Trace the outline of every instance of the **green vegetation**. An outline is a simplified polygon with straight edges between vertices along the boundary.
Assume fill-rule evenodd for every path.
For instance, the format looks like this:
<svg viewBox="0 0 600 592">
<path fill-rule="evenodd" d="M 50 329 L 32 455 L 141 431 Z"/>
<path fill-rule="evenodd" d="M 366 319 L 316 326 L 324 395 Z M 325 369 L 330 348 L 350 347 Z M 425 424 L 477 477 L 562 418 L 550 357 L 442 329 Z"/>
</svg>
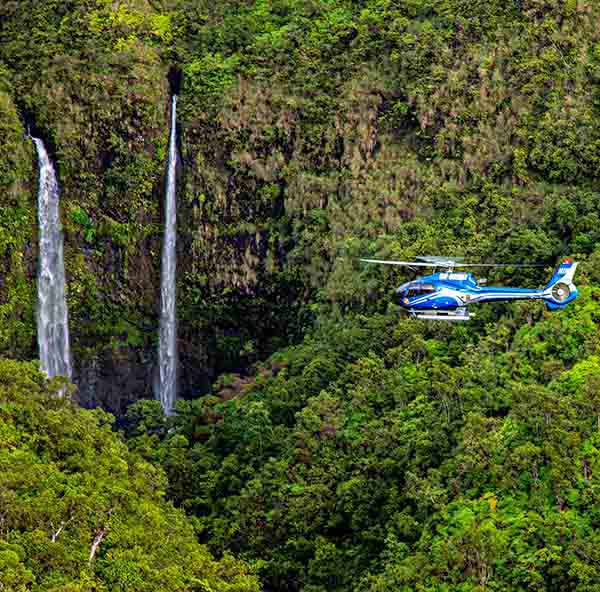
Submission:
<svg viewBox="0 0 600 592">
<path fill-rule="evenodd" d="M 397 320 L 396 315 L 350 316 L 325 323 L 301 344 L 281 352 L 259 367 L 253 381 L 225 381 L 216 393 L 183 405 L 168 434 L 157 403 L 143 402 L 129 408 L 129 446 L 167 470 L 169 496 L 196 518 L 202 536 L 215 551 L 232 550 L 256 562 L 267 590 L 355 591 L 464 590 L 595 590 L 600 584 L 597 565 L 598 485 L 600 450 L 600 350 L 598 289 L 585 288 L 577 304 L 557 316 L 528 303 L 517 306 L 509 317 L 474 330 L 447 324 Z"/>
<path fill-rule="evenodd" d="M 600 389 L 600 160 L 600 41 L 596 2 L 581 0 L 51 0 L 41 3 L 6 0 L 0 4 L 0 355 L 27 360 L 35 358 L 36 166 L 26 126 L 44 138 L 58 167 L 61 186 L 72 339 L 81 403 L 115 411 L 127 439 L 128 453 L 105 412 L 84 412 L 43 394 L 48 388 L 30 366 L 0 361 L 1 404 L 0 451 L 5 451 L 0 517 L 0 582 L 9 590 L 243 590 L 257 587 L 244 566 L 228 556 L 218 562 L 194 542 L 194 533 L 217 557 L 229 552 L 254 566 L 266 590 L 381 592 L 385 591 L 596 590 L 600 587 L 598 544 Z M 358 265 L 357 257 L 410 258 L 418 254 L 463 255 L 476 261 L 543 262 L 545 270 L 500 269 L 489 281 L 542 285 L 559 258 L 569 254 L 581 262 L 576 281 L 583 287 L 577 303 L 554 315 L 534 303 L 479 307 L 475 321 L 459 326 L 407 321 L 388 301 L 392 288 L 408 277 L 400 271 Z M 179 93 L 178 297 L 179 345 L 184 393 L 177 417 L 165 419 L 150 395 L 156 345 L 163 183 L 172 90 Z M 91 565 L 86 564 L 93 537 L 111 523 Z M 158 565 L 173 554 L 168 587 Z M 188 518 L 161 499 L 163 492 Z"/>
<path fill-rule="evenodd" d="M 244 565 L 228 556 L 217 562 L 196 540 L 193 529 L 182 513 L 164 500 L 165 480 L 163 472 L 129 451 L 112 430 L 113 417 L 101 410 L 83 411 L 55 394 L 61 383 L 48 383 L 33 365 L 0 359 L 0 588 L 14 592 L 36 591 L 75 592 L 119 590 L 135 592 L 206 592 L 210 591 L 251 592 L 258 590 L 257 582 Z"/>
<path fill-rule="evenodd" d="M 31 343 L 34 338 L 34 326 L 32 305 L 34 292 L 27 278 L 27 270 L 31 263 L 31 254 L 26 251 L 35 214 L 30 207 L 28 189 L 33 180 L 30 176 L 32 169 L 32 146 L 24 146 L 21 140 L 24 130 L 10 93 L 10 85 L 7 72 L 0 61 L 0 142 L 0 192 L 2 203 L 0 210 L 0 275 L 2 279 L 2 295 L 0 299 L 0 351 L 13 356 L 27 356 L 30 352 Z"/>
<path fill-rule="evenodd" d="M 392 282 L 350 263 L 361 254 L 410 257 L 418 253 L 458 253 L 476 259 L 537 260 L 553 266 L 560 255 L 591 255 L 598 240 L 596 94 L 600 55 L 592 5 L 559 1 L 466 3 L 461 0 L 436 1 L 264 0 L 254 2 L 186 0 L 71 0 L 34 6 L 8 0 L 0 9 L 0 84 L 6 105 L 1 124 L 12 131 L 0 167 L 21 203 L 19 219 L 0 222 L 16 243 L 5 246 L 7 260 L 24 252 L 23 243 L 34 242 L 34 165 L 18 114 L 48 141 L 59 168 L 65 214 L 67 271 L 74 351 L 83 376 L 92 368 L 128 375 L 155 350 L 162 198 L 168 123 L 168 77 L 180 93 L 178 114 L 182 157 L 179 208 L 179 311 L 187 396 L 195 395 L 193 384 L 207 384 L 222 371 L 239 371 L 301 337 L 317 310 L 381 309 Z M 27 260 L 10 267 L 12 278 L 0 291 L 9 321 L 0 347 L 7 355 L 34 356 L 32 297 L 22 276 L 32 278 L 36 253 L 27 250 Z M 115 390 L 102 379 L 93 398 L 121 414 L 129 401 L 152 394 L 147 380 L 135 379 Z M 122 320 L 145 331 L 126 352 L 118 343 L 133 341 L 113 329 Z M 542 275 L 499 275 L 493 279 L 540 282 Z"/>
</svg>

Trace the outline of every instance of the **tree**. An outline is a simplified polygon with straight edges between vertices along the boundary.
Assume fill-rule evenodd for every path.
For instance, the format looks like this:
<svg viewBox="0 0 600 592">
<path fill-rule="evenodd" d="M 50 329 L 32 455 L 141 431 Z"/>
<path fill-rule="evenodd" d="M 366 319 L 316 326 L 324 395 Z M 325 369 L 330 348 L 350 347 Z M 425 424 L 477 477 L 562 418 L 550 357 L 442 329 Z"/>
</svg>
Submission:
<svg viewBox="0 0 600 592">
<path fill-rule="evenodd" d="M 130 452 L 112 429 L 113 417 L 101 410 L 87 411 L 78 408 L 68 400 L 55 394 L 62 384 L 52 387 L 33 365 L 0 359 L 0 542 L 0 582 L 8 589 L 17 591 L 29 589 L 33 585 L 36 590 L 126 590 L 132 592 L 166 591 L 170 592 L 213 589 L 235 592 L 251 592 L 258 589 L 257 581 L 245 565 L 229 556 L 217 561 L 196 540 L 193 528 L 182 513 L 164 500 L 166 483 L 163 471 Z"/>
</svg>

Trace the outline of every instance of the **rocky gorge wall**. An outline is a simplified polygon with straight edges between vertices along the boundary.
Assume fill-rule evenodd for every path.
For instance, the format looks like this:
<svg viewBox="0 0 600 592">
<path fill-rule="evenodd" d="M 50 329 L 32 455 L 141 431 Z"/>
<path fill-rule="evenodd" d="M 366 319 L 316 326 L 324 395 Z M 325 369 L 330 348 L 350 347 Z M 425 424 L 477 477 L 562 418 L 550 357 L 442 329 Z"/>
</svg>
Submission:
<svg viewBox="0 0 600 592">
<path fill-rule="evenodd" d="M 109 2 L 81 2 L 62 5 L 53 2 L 32 11 L 21 3 L 9 3 L 0 8 L 4 44 L 0 66 L 0 123 L 3 141 L 0 156 L 2 282 L 0 286 L 0 354 L 28 359 L 37 356 L 35 334 L 35 280 L 37 264 L 36 193 L 37 163 L 28 130 L 43 138 L 57 167 L 60 186 L 74 374 L 80 401 L 84 406 L 101 406 L 121 415 L 128 403 L 151 395 L 157 367 L 160 261 L 165 175 L 171 93 L 177 90 L 181 76 L 161 54 L 162 22 L 149 2 L 122 2 L 117 9 Z M 200 168 L 195 177 L 186 173 L 188 163 L 202 161 L 197 145 L 188 145 L 187 122 L 181 119 L 181 150 L 185 155 L 184 166 L 178 168 L 178 185 L 184 186 L 179 205 L 178 281 L 180 325 L 180 391 L 184 398 L 208 390 L 215 373 L 223 369 L 243 370 L 258 353 L 250 337 L 261 339 L 257 321 L 265 306 L 253 305 L 258 275 L 267 253 L 258 229 L 217 241 L 209 216 L 201 204 L 204 194 L 224 196 L 228 203 L 222 205 L 228 225 L 254 226 L 256 215 L 252 207 L 243 209 L 236 193 L 221 187 L 233 187 L 233 176 L 217 164 Z M 40 34 L 43 24 L 44 44 L 22 30 L 23 25 Z M 270 326 L 289 322 L 276 319 Z"/>
<path fill-rule="evenodd" d="M 3 124 L 10 132 L 10 142 L 3 155 L 3 207 L 6 233 L 18 222 L 18 232 L 3 248 L 7 276 L 2 287 L 5 335 L 1 347 L 3 354 L 21 357 L 36 357 L 33 318 L 35 303 L 34 282 L 37 256 L 35 219 L 36 161 L 24 125 L 30 126 L 46 141 L 56 165 L 62 194 L 62 215 L 65 237 L 65 256 L 75 381 L 81 385 L 79 396 L 84 405 L 100 405 L 119 413 L 129 401 L 151 394 L 151 380 L 154 363 L 160 240 L 160 201 L 168 128 L 169 88 L 166 73 L 157 53 L 132 36 L 109 39 L 111 27 L 143 27 L 125 7 L 112 18 L 107 2 L 78 7 L 49 4 L 44 9 L 30 10 L 22 4 L 9 3 L 1 9 L 6 36 L 13 42 L 4 48 L 9 63 L 3 70 Z M 26 37 L 17 27 L 25 22 L 33 33 Z M 46 37 L 43 44 L 34 38 L 42 29 Z M 38 49 L 35 59 L 30 54 Z"/>
<path fill-rule="evenodd" d="M 187 0 L 53 0 L 42 4 L 4 1 L 0 11 L 0 355 L 35 358 L 36 161 L 27 126 L 44 139 L 57 166 L 62 195 L 66 269 L 75 377 L 83 405 L 99 405 L 120 414 L 131 401 L 151 396 L 157 357 L 160 257 L 170 97 L 177 89 L 180 164 L 178 175 L 178 305 L 181 394 L 187 397 L 205 392 L 220 372 L 244 372 L 256 361 L 299 337 L 323 308 L 334 311 L 385 309 L 388 290 L 400 279 L 394 270 L 368 270 L 355 265 L 357 256 L 412 257 L 417 254 L 461 253 L 476 260 L 537 261 L 552 265 L 566 250 L 593 261 L 597 238 L 598 127 L 593 125 L 600 68 L 599 35 L 592 8 L 584 3 L 487 3 L 484 18 L 471 19 L 469 5 L 458 0 L 443 7 L 430 3 L 292 1 L 213 3 Z M 511 281 L 539 284 L 545 277 L 545 271 L 512 273 Z"/>
</svg>

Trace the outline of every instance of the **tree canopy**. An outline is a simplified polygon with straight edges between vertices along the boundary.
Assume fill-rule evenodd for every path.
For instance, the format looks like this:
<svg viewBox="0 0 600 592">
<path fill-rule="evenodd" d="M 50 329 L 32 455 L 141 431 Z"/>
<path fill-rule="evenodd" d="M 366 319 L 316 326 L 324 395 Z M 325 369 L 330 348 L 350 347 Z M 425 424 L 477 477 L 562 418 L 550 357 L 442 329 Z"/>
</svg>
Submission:
<svg viewBox="0 0 600 592">
<path fill-rule="evenodd" d="M 599 590 L 598 490 L 600 431 L 600 276 L 599 114 L 600 41 L 597 1 L 588 0 L 7 0 L 0 4 L 0 354 L 14 361 L 0 360 L 0 583 L 10 590 L 254 590 L 260 580 L 269 591 L 332 592 L 535 590 Z M 553 315 L 534 303 L 481 306 L 470 323 L 456 326 L 409 321 L 389 302 L 392 289 L 410 276 L 406 271 L 360 265 L 358 257 L 410 259 L 417 255 L 462 255 L 477 262 L 540 263 L 539 269 L 503 268 L 490 272 L 489 281 L 541 286 L 564 255 L 578 260 L 579 300 Z M 77 401 L 106 410 L 83 411 L 53 394 L 65 384 L 47 384 L 28 360 L 35 359 L 35 158 L 27 130 L 43 137 L 57 166 L 60 184 Z M 182 400 L 176 417 L 166 419 L 151 396 L 156 350 L 163 184 L 170 101 L 178 93 L 178 310 Z"/>
<path fill-rule="evenodd" d="M 211 591 L 250 592 L 258 590 L 257 580 L 244 564 L 227 555 L 218 561 L 196 540 L 194 529 L 183 513 L 165 499 L 166 480 L 162 470 L 130 452 L 113 430 L 114 417 L 100 410 L 84 411 L 56 393 L 65 385 L 56 379 L 49 384 L 33 364 L 0 360 L 0 587 L 11 592 L 90 592 L 94 591 L 169 592 Z"/>
</svg>

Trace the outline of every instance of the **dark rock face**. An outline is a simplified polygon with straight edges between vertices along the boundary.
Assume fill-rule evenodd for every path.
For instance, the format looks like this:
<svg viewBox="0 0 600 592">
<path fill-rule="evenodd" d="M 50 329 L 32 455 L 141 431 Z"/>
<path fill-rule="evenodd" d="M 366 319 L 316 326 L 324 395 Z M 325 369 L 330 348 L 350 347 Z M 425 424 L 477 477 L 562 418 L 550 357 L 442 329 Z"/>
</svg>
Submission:
<svg viewBox="0 0 600 592">
<path fill-rule="evenodd" d="M 82 356 L 75 364 L 73 381 L 78 387 L 76 398 L 81 405 L 88 408 L 100 407 L 120 417 L 125 413 L 127 406 L 142 398 L 153 398 L 153 386 L 157 379 L 158 367 L 157 353 L 154 348 L 146 349 L 124 346 L 116 350 L 106 350 L 98 355 Z M 210 375 L 205 361 L 201 366 L 198 362 L 198 353 L 183 347 L 180 351 L 178 374 L 178 391 L 181 399 L 189 399 L 210 391 L 213 376 Z"/>
<path fill-rule="evenodd" d="M 81 1 L 79 8 L 55 10 L 43 3 L 33 8 L 13 2 L 0 6 L 0 138 L 0 206 L 6 214 L 0 221 L 0 355 L 30 359 L 37 357 L 35 322 L 35 281 L 37 254 L 35 194 L 37 171 L 27 127 L 44 139 L 54 160 L 61 189 L 61 216 L 65 239 L 65 269 L 74 376 L 82 406 L 101 406 L 120 415 L 131 401 L 152 396 L 157 345 L 163 204 L 171 93 L 181 94 L 182 110 L 177 119 L 182 166 L 178 172 L 178 245 L 179 394 L 186 399 L 208 391 L 215 375 L 224 371 L 243 371 L 287 340 L 287 335 L 296 330 L 295 309 L 298 294 L 306 290 L 303 279 L 285 269 L 287 221 L 283 221 L 286 180 L 281 173 L 293 150 L 293 122 L 271 106 L 268 94 L 245 90 L 245 80 L 238 89 L 228 61 L 214 98 L 186 83 L 182 68 L 165 55 L 154 8 L 147 2 L 123 2 L 116 18 L 109 3 Z M 29 31 L 42 24 L 48 42 L 32 51 Z M 284 135 L 274 143 L 259 138 L 279 121 Z M 235 138 L 248 132 L 252 138 L 246 149 Z M 230 111 L 247 100 L 248 105 L 235 117 Z M 207 61 L 209 71 L 222 65 Z M 272 111 L 275 115 L 263 121 L 261 115 Z"/>
<path fill-rule="evenodd" d="M 86 62 L 73 59 L 66 48 L 60 60 L 47 56 L 38 69 L 18 79 L 14 95 L 25 94 L 28 117 L 52 148 L 62 189 L 62 218 L 65 234 L 65 260 L 75 381 L 82 406 L 101 406 L 120 415 L 133 400 L 152 396 L 157 345 L 164 183 L 169 125 L 169 96 L 174 90 L 181 93 L 178 123 L 182 166 L 178 172 L 178 247 L 179 393 L 184 399 L 207 392 L 215 375 L 228 371 L 241 373 L 301 332 L 301 305 L 327 277 L 335 251 L 324 215 L 329 201 L 347 201 L 351 189 L 341 182 L 340 165 L 360 172 L 372 161 L 377 129 L 372 120 L 377 106 L 369 103 L 364 115 L 346 123 L 347 129 L 365 123 L 364 139 L 340 141 L 347 131 L 334 111 L 319 128 L 302 129 L 302 105 L 293 105 L 280 90 L 263 83 L 227 75 L 217 100 L 199 93 L 178 68 L 165 65 L 155 47 L 140 41 L 124 47 L 116 58 L 101 34 L 95 52 Z M 0 302 L 9 301 L 10 288 L 21 289 L 10 313 L 12 334 L 0 341 L 0 353 L 36 358 L 34 317 L 35 237 L 35 169 L 19 115 L 14 107 L 9 115 L 16 127 L 13 135 L 21 181 L 12 199 L 25 211 L 18 240 L 8 248 L 7 264 L 14 272 L 0 289 Z M 361 146 L 356 163 L 349 158 L 356 144 Z M 316 155 L 313 142 L 326 144 Z M 34 245 L 23 264 L 27 244 Z"/>
<path fill-rule="evenodd" d="M 116 352 L 108 352 L 100 356 L 95 356 L 79 361 L 73 381 L 78 385 L 77 399 L 82 406 L 91 408 L 99 406 L 119 416 L 124 413 L 128 405 L 142 398 L 147 398 L 152 396 L 153 363 L 146 358 L 143 353 L 130 347 L 125 347 Z"/>
</svg>

